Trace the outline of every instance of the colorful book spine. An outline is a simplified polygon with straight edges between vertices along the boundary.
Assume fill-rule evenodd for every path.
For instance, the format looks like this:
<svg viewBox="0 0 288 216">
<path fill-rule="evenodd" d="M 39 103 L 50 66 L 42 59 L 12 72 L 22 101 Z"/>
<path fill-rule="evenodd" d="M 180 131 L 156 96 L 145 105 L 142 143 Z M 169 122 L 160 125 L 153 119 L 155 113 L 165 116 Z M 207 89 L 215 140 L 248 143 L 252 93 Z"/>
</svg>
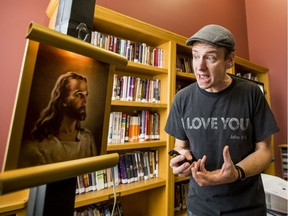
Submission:
<svg viewBox="0 0 288 216">
<path fill-rule="evenodd" d="M 124 143 L 125 141 L 126 124 L 127 120 L 127 114 L 123 113 L 122 112 L 121 126 L 120 141 L 120 143 Z"/>
</svg>

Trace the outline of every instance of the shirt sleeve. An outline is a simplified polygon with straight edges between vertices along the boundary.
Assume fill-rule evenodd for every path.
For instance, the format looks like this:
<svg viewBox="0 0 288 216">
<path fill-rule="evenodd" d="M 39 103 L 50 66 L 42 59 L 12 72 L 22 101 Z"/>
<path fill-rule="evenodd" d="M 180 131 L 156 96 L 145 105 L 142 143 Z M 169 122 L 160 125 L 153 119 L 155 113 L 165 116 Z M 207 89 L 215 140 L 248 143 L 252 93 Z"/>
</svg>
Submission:
<svg viewBox="0 0 288 216">
<path fill-rule="evenodd" d="M 276 121 L 272 112 L 269 105 L 260 89 L 256 88 L 256 92 L 255 93 L 256 97 L 253 117 L 254 127 L 254 135 L 255 143 L 263 140 L 275 133 L 279 131 Z"/>
<path fill-rule="evenodd" d="M 176 95 L 173 102 L 171 109 L 166 122 L 165 128 L 164 130 L 170 135 L 178 139 L 183 140 L 187 140 L 188 138 L 184 129 L 180 112 L 180 96 L 178 95 Z"/>
</svg>

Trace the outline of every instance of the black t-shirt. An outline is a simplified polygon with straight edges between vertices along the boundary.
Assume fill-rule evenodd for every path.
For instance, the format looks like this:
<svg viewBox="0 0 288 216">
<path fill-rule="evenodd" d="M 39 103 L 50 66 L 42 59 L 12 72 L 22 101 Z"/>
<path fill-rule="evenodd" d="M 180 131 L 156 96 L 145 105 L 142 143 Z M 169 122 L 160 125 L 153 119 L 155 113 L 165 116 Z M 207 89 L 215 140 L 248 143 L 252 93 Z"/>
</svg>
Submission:
<svg viewBox="0 0 288 216">
<path fill-rule="evenodd" d="M 211 170 L 220 169 L 223 163 L 223 149 L 225 145 L 229 146 L 232 161 L 236 164 L 254 151 L 256 143 L 266 138 L 279 130 L 269 106 L 261 90 L 255 83 L 234 77 L 230 86 L 221 92 L 215 93 L 210 93 L 198 87 L 196 82 L 179 91 L 176 95 L 165 127 L 165 131 L 172 136 L 181 140 L 189 140 L 191 151 L 196 159 L 202 158 L 204 154 L 207 156 L 206 169 Z M 240 212 L 247 215 L 260 215 L 265 213 L 265 196 L 260 175 L 247 178 L 245 181 L 216 186 L 200 187 L 191 177 L 188 201 L 188 207 L 195 215 L 234 215 L 242 215 Z"/>
</svg>

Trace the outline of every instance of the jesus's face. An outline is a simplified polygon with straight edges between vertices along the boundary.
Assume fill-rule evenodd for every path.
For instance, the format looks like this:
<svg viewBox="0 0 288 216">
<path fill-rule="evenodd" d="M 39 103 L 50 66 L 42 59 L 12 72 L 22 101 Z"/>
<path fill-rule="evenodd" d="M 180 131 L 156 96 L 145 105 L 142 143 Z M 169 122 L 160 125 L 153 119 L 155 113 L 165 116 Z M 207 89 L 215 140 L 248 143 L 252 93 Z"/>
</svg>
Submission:
<svg viewBox="0 0 288 216">
<path fill-rule="evenodd" d="M 87 83 L 83 80 L 74 79 L 70 79 L 69 84 L 68 83 L 67 87 L 69 90 L 69 94 L 67 98 L 65 99 L 65 103 L 63 103 L 64 109 L 64 114 L 69 117 L 74 118 L 78 120 L 85 120 L 86 116 L 86 107 L 88 92 L 87 87 Z"/>
</svg>

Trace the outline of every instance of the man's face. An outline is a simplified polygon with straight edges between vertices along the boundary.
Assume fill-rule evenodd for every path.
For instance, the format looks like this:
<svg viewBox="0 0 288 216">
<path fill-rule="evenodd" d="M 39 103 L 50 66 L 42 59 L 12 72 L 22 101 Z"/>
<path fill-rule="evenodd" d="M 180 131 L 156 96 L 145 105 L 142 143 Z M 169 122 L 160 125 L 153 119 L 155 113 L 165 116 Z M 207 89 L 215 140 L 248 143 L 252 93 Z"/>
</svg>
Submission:
<svg viewBox="0 0 288 216">
<path fill-rule="evenodd" d="M 64 109 L 64 114 L 68 116 L 77 120 L 85 120 L 86 116 L 86 107 L 88 92 L 87 87 L 87 83 L 83 80 L 74 79 L 70 79 L 70 81 L 67 87 L 69 92 L 69 96 L 65 99 L 65 103 L 63 103 Z"/>
<path fill-rule="evenodd" d="M 194 43 L 192 48 L 193 62 L 193 67 L 199 87 L 209 92 L 219 92 L 227 87 L 227 78 L 226 69 L 230 67 L 233 62 L 233 58 L 231 56 L 225 60 L 225 49 L 216 47 L 205 43 L 199 42 Z"/>
</svg>

